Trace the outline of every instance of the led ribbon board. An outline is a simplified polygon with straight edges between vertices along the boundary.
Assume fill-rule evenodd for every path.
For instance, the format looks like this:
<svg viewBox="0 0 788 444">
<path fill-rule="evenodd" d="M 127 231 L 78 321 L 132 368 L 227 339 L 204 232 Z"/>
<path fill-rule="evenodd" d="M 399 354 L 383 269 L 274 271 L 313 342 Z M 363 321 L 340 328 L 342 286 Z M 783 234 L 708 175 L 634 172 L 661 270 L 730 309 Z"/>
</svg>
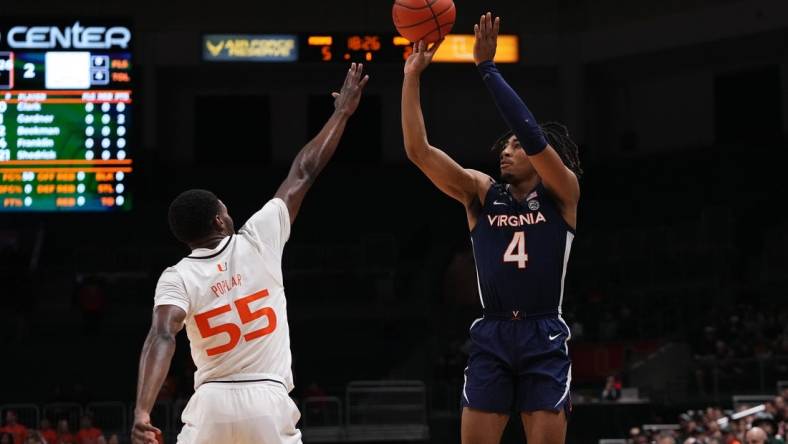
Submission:
<svg viewBox="0 0 788 444">
<path fill-rule="evenodd" d="M 258 35 L 236 34 L 207 34 L 202 36 L 202 52 L 203 62 L 305 62 L 328 63 L 369 62 L 403 63 L 412 52 L 412 43 L 400 36 L 393 34 L 357 33 L 315 33 L 298 35 L 290 34 L 266 34 Z M 474 36 L 470 34 L 449 34 L 435 56 L 434 61 L 440 63 L 473 63 L 473 46 Z M 500 35 L 495 59 L 497 63 L 519 63 L 519 38 L 515 35 Z"/>
</svg>

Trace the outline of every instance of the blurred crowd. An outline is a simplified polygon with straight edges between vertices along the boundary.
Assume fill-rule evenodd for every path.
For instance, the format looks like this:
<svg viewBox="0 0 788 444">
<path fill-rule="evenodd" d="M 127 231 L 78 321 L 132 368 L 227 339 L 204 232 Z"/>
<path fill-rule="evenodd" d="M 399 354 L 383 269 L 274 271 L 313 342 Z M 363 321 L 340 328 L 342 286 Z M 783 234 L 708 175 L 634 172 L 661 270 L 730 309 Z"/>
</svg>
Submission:
<svg viewBox="0 0 788 444">
<path fill-rule="evenodd" d="M 78 429 L 73 429 L 68 420 L 64 418 L 58 419 L 53 429 L 49 419 L 42 418 L 37 428 L 30 428 L 20 422 L 16 412 L 8 409 L 5 413 L 5 420 L 0 430 L 0 444 L 121 444 L 120 437 L 116 434 L 105 434 L 101 429 L 94 426 L 90 415 L 82 416 Z"/>
<path fill-rule="evenodd" d="M 734 307 L 721 306 L 707 313 L 702 332 L 696 336 L 698 339 L 693 346 L 696 356 L 723 359 L 766 358 L 776 355 L 788 355 L 788 306 L 770 306 L 766 305 L 759 307 L 748 305 L 739 305 Z"/>
<path fill-rule="evenodd" d="M 736 306 L 720 306 L 708 312 L 698 325 L 702 326 L 702 330 L 694 332 L 692 336 L 697 338 L 692 345 L 697 365 L 695 380 L 700 393 L 710 392 L 714 384 L 730 387 L 740 387 L 753 378 L 753 372 L 759 367 L 753 364 L 759 361 L 769 363 L 763 371 L 768 371 L 770 379 L 778 380 L 788 378 L 788 307 L 765 304 L 759 307 L 741 304 Z"/>
<path fill-rule="evenodd" d="M 731 419 L 732 415 L 750 409 L 753 405 L 739 405 L 731 411 L 724 411 L 717 407 L 709 407 L 704 410 L 691 411 L 681 414 L 678 419 L 679 430 L 649 431 L 636 426 L 630 430 L 629 442 L 635 444 L 784 444 L 786 435 L 788 420 L 788 388 L 785 388 L 771 400 L 765 403 L 762 411 L 737 419 Z"/>
</svg>

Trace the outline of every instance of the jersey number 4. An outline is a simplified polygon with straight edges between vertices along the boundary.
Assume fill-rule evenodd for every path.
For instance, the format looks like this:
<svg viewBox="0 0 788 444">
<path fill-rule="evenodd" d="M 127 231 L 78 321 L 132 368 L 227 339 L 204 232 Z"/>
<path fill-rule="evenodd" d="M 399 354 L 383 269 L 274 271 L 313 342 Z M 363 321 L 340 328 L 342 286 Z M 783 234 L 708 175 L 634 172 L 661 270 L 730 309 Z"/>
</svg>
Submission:
<svg viewBox="0 0 788 444">
<path fill-rule="evenodd" d="M 214 356 L 232 350 L 240 341 L 242 334 L 241 327 L 233 323 L 220 324 L 212 327 L 209 322 L 210 318 L 232 311 L 232 306 L 228 304 L 213 309 L 195 316 L 195 321 L 202 337 L 207 338 L 223 333 L 227 333 L 230 339 L 228 343 L 215 347 L 206 350 L 208 356 Z M 250 303 L 268 296 L 269 292 L 265 289 L 253 294 L 237 299 L 233 303 L 238 312 L 242 324 L 246 324 L 263 317 L 267 317 L 268 323 L 266 327 L 243 334 L 244 340 L 249 341 L 260 338 L 271 333 L 276 329 L 277 319 L 274 310 L 270 307 L 264 307 L 254 311 L 249 307 Z"/>
<path fill-rule="evenodd" d="M 513 237 L 503 256 L 504 262 L 516 262 L 519 269 L 525 269 L 528 259 L 528 255 L 525 246 L 525 233 L 522 231 L 514 232 Z"/>
</svg>

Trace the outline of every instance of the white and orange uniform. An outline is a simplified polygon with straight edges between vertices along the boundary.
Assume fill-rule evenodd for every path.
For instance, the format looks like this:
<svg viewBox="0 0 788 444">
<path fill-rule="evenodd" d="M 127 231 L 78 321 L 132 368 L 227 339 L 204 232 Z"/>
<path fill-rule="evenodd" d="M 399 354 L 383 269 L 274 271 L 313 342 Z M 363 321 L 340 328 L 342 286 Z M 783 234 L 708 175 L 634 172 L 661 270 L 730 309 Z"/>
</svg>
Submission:
<svg viewBox="0 0 788 444">
<path fill-rule="evenodd" d="M 178 444 L 209 443 L 265 444 L 274 443 L 301 443 L 301 433 L 295 426 L 301 415 L 288 394 L 293 388 L 289 332 L 281 262 L 283 249 L 290 232 L 289 210 L 281 199 L 275 198 L 268 202 L 246 222 L 236 235 L 225 237 L 215 249 L 195 249 L 190 255 L 163 272 L 157 284 L 154 306 L 175 305 L 187 312 L 185 325 L 191 348 L 191 354 L 197 369 L 195 375 L 195 392 L 182 415 L 184 426 L 178 438 Z"/>
</svg>

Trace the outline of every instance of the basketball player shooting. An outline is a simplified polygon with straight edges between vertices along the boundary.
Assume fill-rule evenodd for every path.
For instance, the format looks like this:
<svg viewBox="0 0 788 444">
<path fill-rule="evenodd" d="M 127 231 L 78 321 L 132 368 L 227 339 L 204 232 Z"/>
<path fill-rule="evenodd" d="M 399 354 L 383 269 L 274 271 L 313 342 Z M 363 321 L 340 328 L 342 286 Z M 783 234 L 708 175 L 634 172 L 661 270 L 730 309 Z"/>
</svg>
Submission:
<svg viewBox="0 0 788 444">
<path fill-rule="evenodd" d="M 562 125 L 553 123 L 540 126 L 525 104 L 505 81 L 494 63 L 500 19 L 486 13 L 475 27 L 474 61 L 510 131 L 493 145 L 500 158 L 500 183 L 482 172 L 463 168 L 441 150 L 429 145 L 420 103 L 420 75 L 428 67 L 441 42 L 428 47 L 419 41 L 405 64 L 402 97 L 402 126 L 407 156 L 440 190 L 464 205 L 474 253 L 483 317 L 474 321 L 470 328 L 472 344 L 462 394 L 461 441 L 465 444 L 499 443 L 511 412 L 518 412 L 529 444 L 552 444 L 565 442 L 571 372 L 571 365 L 568 353 L 569 328 L 561 317 L 565 273 L 576 225 L 580 170 L 577 148 Z"/>
<path fill-rule="evenodd" d="M 195 366 L 195 390 L 182 415 L 184 424 L 177 443 L 219 443 L 258 444 L 301 443 L 301 433 L 295 426 L 301 414 L 287 394 L 293 389 L 290 343 L 281 262 L 283 249 L 306 193 L 334 153 L 350 116 L 356 110 L 369 77 L 362 75 L 363 65 L 353 63 L 340 91 L 333 94 L 335 110 L 320 132 L 296 156 L 288 175 L 275 194 L 236 234 L 226 206 L 212 193 L 204 190 L 189 190 L 179 195 L 169 207 L 169 223 L 175 237 L 189 246 L 191 254 L 162 273 L 155 292 L 152 325 L 141 353 L 132 440 L 135 444 L 155 444 L 162 431 L 151 424 L 150 413 L 170 366 L 176 343 L 175 336 L 185 325 Z"/>
</svg>

